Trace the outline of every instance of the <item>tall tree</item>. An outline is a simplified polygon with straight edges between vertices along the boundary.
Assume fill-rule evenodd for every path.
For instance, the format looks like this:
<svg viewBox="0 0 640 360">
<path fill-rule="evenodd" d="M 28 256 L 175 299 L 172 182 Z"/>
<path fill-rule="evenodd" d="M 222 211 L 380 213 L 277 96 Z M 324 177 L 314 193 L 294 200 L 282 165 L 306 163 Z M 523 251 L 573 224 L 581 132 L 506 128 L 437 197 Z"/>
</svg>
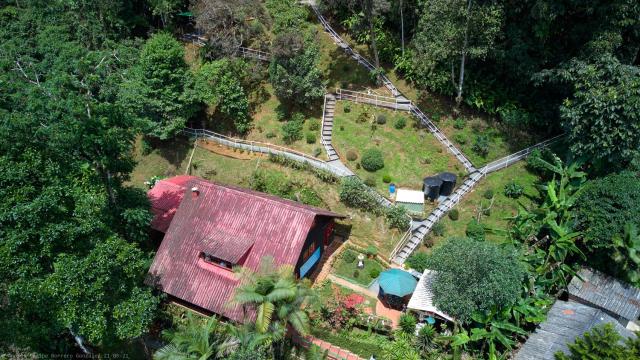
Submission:
<svg viewBox="0 0 640 360">
<path fill-rule="evenodd" d="M 139 62 L 131 71 L 131 80 L 123 84 L 120 94 L 120 101 L 131 116 L 136 118 L 141 129 L 148 135 L 162 139 L 167 139 L 178 133 L 185 125 L 187 120 L 194 114 L 197 109 L 192 99 L 187 96 L 187 86 L 191 83 L 190 78 L 191 74 L 184 59 L 184 47 L 168 33 L 159 33 L 153 35 L 145 44 L 142 49 Z"/>
<path fill-rule="evenodd" d="M 561 81 L 569 83 L 573 94 L 565 100 L 560 109 L 563 125 L 569 135 L 572 153 L 587 159 L 593 164 L 610 168 L 622 169 L 640 152 L 640 67 L 623 64 L 611 55 L 606 55 L 593 63 L 578 60 L 572 61 L 564 68 L 556 72 Z"/>
<path fill-rule="evenodd" d="M 274 88 L 276 95 L 286 101 L 300 106 L 309 105 L 324 96 L 325 88 L 318 65 L 319 59 L 319 51 L 311 37 L 304 39 L 301 35 L 293 33 L 285 33 L 276 38 L 272 49 L 273 57 L 269 69 L 269 79 Z"/>
<path fill-rule="evenodd" d="M 459 105 L 462 100 L 466 66 L 468 61 L 472 59 L 485 59 L 490 51 L 494 46 L 502 24 L 502 8 L 496 1 L 480 2 L 472 0 L 436 0 L 425 2 L 422 8 L 422 14 L 413 43 L 416 53 L 414 59 L 416 68 L 424 84 L 435 89 L 444 90 L 449 79 L 455 91 L 456 101 Z"/>
</svg>

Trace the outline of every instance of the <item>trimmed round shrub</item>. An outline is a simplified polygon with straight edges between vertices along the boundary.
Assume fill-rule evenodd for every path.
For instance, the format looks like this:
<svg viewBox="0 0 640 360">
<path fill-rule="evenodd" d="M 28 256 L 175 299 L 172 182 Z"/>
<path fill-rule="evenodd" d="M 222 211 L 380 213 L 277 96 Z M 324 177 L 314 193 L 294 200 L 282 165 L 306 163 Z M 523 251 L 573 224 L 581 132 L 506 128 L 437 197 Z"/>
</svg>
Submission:
<svg viewBox="0 0 640 360">
<path fill-rule="evenodd" d="M 370 187 L 375 187 L 376 185 L 376 181 L 375 177 L 371 176 L 366 176 L 368 177 L 364 180 L 364 184 Z"/>
<path fill-rule="evenodd" d="M 347 160 L 350 161 L 354 161 L 358 159 L 358 155 L 357 151 L 353 150 L 348 150 L 346 156 Z"/>
<path fill-rule="evenodd" d="M 310 132 L 306 134 L 306 141 L 308 144 L 312 144 L 316 143 L 316 137 L 315 133 L 312 133 Z"/>
<path fill-rule="evenodd" d="M 381 152 L 377 149 L 368 149 L 362 154 L 361 164 L 364 169 L 371 172 L 376 171 L 384 167 L 384 160 Z"/>
<path fill-rule="evenodd" d="M 372 279 L 378 278 L 380 274 L 380 269 L 376 268 L 372 268 L 371 270 L 370 268 L 369 274 Z"/>
<path fill-rule="evenodd" d="M 342 126 L 339 127 L 340 131 L 344 131 L 344 126 L 340 125 Z"/>
<path fill-rule="evenodd" d="M 344 262 L 349 264 L 353 263 L 356 259 L 357 258 L 353 251 L 347 250 L 342 254 L 342 258 Z"/>
<path fill-rule="evenodd" d="M 394 126 L 395 128 L 399 130 L 404 128 L 405 126 L 406 128 L 407 121 L 405 117 L 400 117 L 395 121 Z"/>
<path fill-rule="evenodd" d="M 504 188 L 504 195 L 510 198 L 512 198 L 516 199 L 523 195 L 524 191 L 524 188 L 520 185 L 515 182 L 516 181 L 512 181 L 508 183 L 507 183 Z"/>
<path fill-rule="evenodd" d="M 343 111 L 346 113 L 350 113 L 351 111 L 351 104 L 349 102 L 345 102 L 343 106 Z"/>
<path fill-rule="evenodd" d="M 392 180 L 391 176 L 388 174 L 384 174 L 382 178 L 382 181 L 387 184 L 391 182 Z"/>
<path fill-rule="evenodd" d="M 287 144 L 290 144 L 294 142 L 302 139 L 303 123 L 299 121 L 290 120 L 284 123 L 281 128 L 282 136 L 283 141 Z"/>
<path fill-rule="evenodd" d="M 355 278 L 355 279 L 359 278 L 360 273 L 359 270 L 354 270 L 353 274 L 353 278 Z"/>
<path fill-rule="evenodd" d="M 484 193 L 483 195 L 485 199 L 489 199 L 489 200 L 493 198 L 494 197 L 494 193 L 493 189 L 487 189 Z"/>
<path fill-rule="evenodd" d="M 317 121 L 313 121 L 309 123 L 309 130 L 312 131 L 318 131 L 320 128 L 320 123 Z"/>
<path fill-rule="evenodd" d="M 448 214 L 448 216 L 451 220 L 456 221 L 459 219 L 459 213 L 458 209 L 451 209 Z"/>
<path fill-rule="evenodd" d="M 384 114 L 378 114 L 376 118 L 376 123 L 380 125 L 382 125 L 386 124 L 387 120 L 386 115 Z"/>
</svg>

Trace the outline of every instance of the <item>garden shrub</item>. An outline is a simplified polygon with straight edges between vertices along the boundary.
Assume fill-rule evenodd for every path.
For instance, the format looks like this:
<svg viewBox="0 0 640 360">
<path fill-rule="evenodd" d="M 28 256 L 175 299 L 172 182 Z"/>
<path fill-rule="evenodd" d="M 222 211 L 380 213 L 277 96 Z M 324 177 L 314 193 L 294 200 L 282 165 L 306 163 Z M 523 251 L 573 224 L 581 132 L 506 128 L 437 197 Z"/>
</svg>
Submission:
<svg viewBox="0 0 640 360">
<path fill-rule="evenodd" d="M 362 111 L 358 116 L 356 120 L 356 122 L 360 123 L 364 123 L 368 122 L 370 118 L 370 114 L 366 111 Z"/>
<path fill-rule="evenodd" d="M 310 131 L 318 131 L 320 128 L 320 123 L 317 121 L 312 121 L 309 123 L 309 127 L 308 127 Z"/>
<path fill-rule="evenodd" d="M 312 155 L 315 157 L 319 157 L 322 153 L 322 149 L 318 147 L 314 148 Z"/>
<path fill-rule="evenodd" d="M 407 121 L 405 117 L 400 117 L 395 121 L 394 126 L 395 128 L 399 130 L 405 128 L 407 123 Z"/>
<path fill-rule="evenodd" d="M 372 191 L 356 177 L 346 177 L 341 180 L 339 192 L 340 201 L 350 207 L 356 208 L 376 214 L 381 214 L 381 207 Z"/>
<path fill-rule="evenodd" d="M 477 135 L 474 143 L 472 149 L 475 153 L 483 157 L 485 157 L 488 155 L 490 147 L 489 140 L 488 136 L 484 135 Z"/>
<path fill-rule="evenodd" d="M 484 198 L 489 200 L 493 198 L 494 197 L 494 193 L 493 189 L 488 189 L 484 192 L 483 196 Z"/>
<path fill-rule="evenodd" d="M 402 206 L 396 206 L 394 205 L 386 209 L 386 215 L 387 221 L 389 228 L 396 228 L 402 231 L 408 230 L 410 226 L 410 220 L 407 214 L 406 208 Z"/>
<path fill-rule="evenodd" d="M 380 269 L 376 268 L 372 268 L 369 273 L 369 274 L 372 279 L 377 279 L 380 274 Z"/>
<path fill-rule="evenodd" d="M 345 102 L 343 106 L 343 111 L 346 113 L 350 113 L 351 111 L 351 104 L 349 102 Z"/>
<path fill-rule="evenodd" d="M 354 270 L 353 274 L 353 278 L 356 279 L 358 278 L 360 274 L 359 270 Z"/>
<path fill-rule="evenodd" d="M 507 183 L 504 188 L 504 195 L 510 198 L 518 199 L 519 197 L 523 195 L 524 191 L 524 188 L 520 185 L 515 182 L 516 181 L 512 181 L 508 183 Z"/>
<path fill-rule="evenodd" d="M 291 121 L 302 123 L 304 123 L 305 119 L 303 114 L 299 112 L 297 112 L 293 114 L 291 118 Z"/>
<path fill-rule="evenodd" d="M 281 104 L 277 106 L 275 110 L 276 118 L 279 121 L 283 121 L 288 117 L 288 113 L 284 107 Z"/>
<path fill-rule="evenodd" d="M 449 211 L 448 216 L 452 221 L 457 221 L 459 218 L 459 210 L 454 208 Z"/>
<path fill-rule="evenodd" d="M 436 236 L 440 237 L 444 236 L 446 229 L 443 223 L 439 222 L 436 222 L 432 227 L 431 232 Z"/>
<path fill-rule="evenodd" d="M 466 235 L 470 238 L 479 241 L 484 241 L 485 239 L 485 230 L 484 226 L 475 219 L 472 219 L 467 225 L 465 232 Z"/>
<path fill-rule="evenodd" d="M 376 185 L 376 180 L 374 176 L 370 175 L 366 177 L 364 181 L 364 184 L 370 187 L 375 187 Z"/>
<path fill-rule="evenodd" d="M 421 273 L 426 269 L 427 269 L 427 260 L 428 256 L 426 253 L 420 252 L 416 252 L 409 256 L 405 262 L 405 263 L 408 267 L 413 269 Z"/>
<path fill-rule="evenodd" d="M 373 245 L 369 245 L 365 250 L 365 254 L 370 257 L 374 257 L 376 256 L 378 252 L 377 248 Z"/>
<path fill-rule="evenodd" d="M 358 155 L 357 151 L 353 150 L 348 150 L 346 156 L 347 160 L 350 161 L 354 161 L 358 159 Z"/>
<path fill-rule="evenodd" d="M 391 182 L 392 180 L 391 176 L 388 174 L 384 174 L 382 178 L 382 181 L 387 184 Z"/>
<path fill-rule="evenodd" d="M 339 127 L 340 131 L 344 131 L 344 126 L 340 125 L 342 126 Z"/>
<path fill-rule="evenodd" d="M 370 127 L 372 132 L 375 132 L 377 129 L 377 125 L 376 123 L 372 123 Z"/>
<path fill-rule="evenodd" d="M 593 359 L 622 360 L 626 360 L 639 359 L 640 339 L 633 337 L 626 339 L 622 337 L 611 323 L 606 323 L 594 327 L 580 337 L 576 338 L 574 343 L 567 344 L 570 352 L 569 356 L 561 351 L 556 352 L 555 359 L 560 360 Z"/>
<path fill-rule="evenodd" d="M 309 132 L 306 135 L 306 141 L 308 144 L 312 144 L 316 143 L 316 137 L 315 133 Z"/>
<path fill-rule="evenodd" d="M 371 172 L 376 171 L 384 167 L 384 161 L 383 156 L 380 150 L 372 148 L 369 148 L 363 153 L 362 158 L 360 162 L 362 167 L 366 170 Z"/>
<path fill-rule="evenodd" d="M 270 131 L 265 134 L 266 138 L 271 139 L 271 138 L 275 138 L 276 136 L 276 134 L 272 131 Z"/>
<path fill-rule="evenodd" d="M 407 313 L 403 313 L 400 317 L 399 322 L 399 326 L 402 332 L 406 333 L 407 334 L 414 334 L 415 332 L 416 322 L 417 324 L 416 318 L 412 315 Z"/>
<path fill-rule="evenodd" d="M 300 121 L 291 120 L 284 123 L 281 128 L 283 141 L 287 144 L 290 144 L 301 139 L 302 137 L 303 125 L 304 124 Z"/>
<path fill-rule="evenodd" d="M 380 125 L 382 125 L 386 124 L 387 120 L 386 115 L 384 114 L 378 114 L 376 118 L 376 123 Z"/>
<path fill-rule="evenodd" d="M 460 130 L 464 129 L 466 122 L 461 118 L 457 118 L 454 122 L 454 128 Z"/>
<path fill-rule="evenodd" d="M 342 260 L 346 263 L 350 264 L 354 262 L 355 261 L 357 257 L 353 251 L 349 250 L 345 250 L 342 254 Z"/>
<path fill-rule="evenodd" d="M 456 133 L 453 137 L 454 141 L 461 145 L 462 145 L 466 144 L 467 140 L 465 135 L 460 133 Z"/>
</svg>

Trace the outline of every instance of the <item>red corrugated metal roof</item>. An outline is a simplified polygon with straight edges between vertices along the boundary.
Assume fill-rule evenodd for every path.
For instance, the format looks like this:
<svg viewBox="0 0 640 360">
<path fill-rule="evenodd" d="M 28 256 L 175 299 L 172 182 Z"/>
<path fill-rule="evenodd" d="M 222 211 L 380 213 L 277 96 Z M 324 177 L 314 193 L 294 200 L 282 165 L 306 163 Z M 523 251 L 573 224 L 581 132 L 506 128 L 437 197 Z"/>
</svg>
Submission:
<svg viewBox="0 0 640 360">
<path fill-rule="evenodd" d="M 182 175 L 171 178 L 158 181 L 153 188 L 149 190 L 147 194 L 151 204 L 151 210 L 154 214 L 151 224 L 151 228 L 166 233 L 184 194 L 185 185 L 189 180 L 196 179 L 196 177 L 186 175 Z"/>
<path fill-rule="evenodd" d="M 234 275 L 229 271 L 207 263 L 199 258 L 200 251 L 208 245 L 204 239 L 219 232 L 229 234 L 228 246 L 233 246 L 234 238 L 243 239 L 239 247 L 243 247 L 249 242 L 254 242 L 244 261 L 244 266 L 257 271 L 262 258 L 266 256 L 273 257 L 275 265 L 287 264 L 295 265 L 299 257 L 307 235 L 317 215 L 336 217 L 343 216 L 321 209 L 315 208 L 261 193 L 235 187 L 219 185 L 195 178 L 182 185 L 185 189 L 198 188 L 197 195 L 189 190 L 188 195 L 184 197 L 160 246 L 150 270 L 151 281 L 163 291 L 185 301 L 235 320 L 242 320 L 242 312 L 240 307 L 228 304 L 238 283 Z"/>
</svg>

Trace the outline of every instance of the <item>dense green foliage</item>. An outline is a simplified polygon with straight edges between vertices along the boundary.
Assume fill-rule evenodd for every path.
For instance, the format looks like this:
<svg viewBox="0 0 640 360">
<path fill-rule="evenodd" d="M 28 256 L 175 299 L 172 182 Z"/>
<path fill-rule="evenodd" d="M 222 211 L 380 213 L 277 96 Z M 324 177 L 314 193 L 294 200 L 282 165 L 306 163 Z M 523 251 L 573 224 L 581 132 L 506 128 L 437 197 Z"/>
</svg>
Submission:
<svg viewBox="0 0 640 360">
<path fill-rule="evenodd" d="M 361 161 L 361 165 L 365 170 L 373 172 L 382 169 L 384 166 L 384 159 L 381 151 L 375 148 L 371 148 L 364 151 L 362 155 Z"/>
<path fill-rule="evenodd" d="M 410 226 L 410 219 L 408 215 L 405 207 L 401 206 L 392 206 L 386 209 L 386 216 L 388 224 L 390 228 L 395 228 L 404 231 L 408 230 Z"/>
<path fill-rule="evenodd" d="M 463 238 L 451 238 L 441 246 L 435 248 L 428 258 L 426 264 L 429 269 L 438 271 L 433 284 L 434 302 L 438 308 L 462 322 L 469 322 L 475 311 L 485 312 L 495 308 L 500 309 L 514 305 L 518 298 L 525 270 L 518 258 L 517 253 L 513 248 L 499 246 L 491 243 Z"/>
<path fill-rule="evenodd" d="M 638 338 L 627 339 L 623 339 L 611 324 L 605 324 L 605 325 L 594 328 L 579 338 L 572 344 L 568 344 L 569 348 L 569 355 L 559 352 L 554 355 L 557 360 L 571 360 L 594 359 L 627 360 L 640 359 L 640 344 Z"/>
<path fill-rule="evenodd" d="M 624 226 L 630 222 L 640 227 L 640 177 L 631 171 L 618 174 L 613 174 L 603 178 L 590 181 L 577 199 L 575 212 L 578 223 L 578 228 L 584 232 L 584 242 L 587 248 L 593 251 L 610 247 L 613 236 L 622 234 Z"/>
<path fill-rule="evenodd" d="M 242 86 L 241 80 L 246 77 L 245 70 L 242 62 L 233 62 L 225 59 L 203 64 L 196 72 L 194 78 L 194 97 L 209 106 L 215 108 L 218 113 L 224 117 L 231 119 L 237 131 L 241 133 L 246 133 L 250 128 L 249 105 L 247 95 Z"/>
<path fill-rule="evenodd" d="M 341 182 L 339 191 L 340 201 L 348 206 L 371 212 L 377 214 L 381 212 L 381 207 L 371 189 L 366 186 L 358 177 L 346 177 L 341 180 Z"/>
<path fill-rule="evenodd" d="M 123 79 L 129 78 L 139 54 L 137 43 L 126 39 L 135 28 L 133 21 L 144 25 L 144 20 L 134 15 L 136 3 L 93 2 L 89 1 L 48 3 L 45 7 L 40 2 L 22 1 L 15 4 L 4 2 L 0 11 L 0 122 L 0 276 L 3 280 L 0 286 L 0 351 L 12 347 L 45 353 L 71 353 L 73 341 L 97 347 L 108 346 L 143 335 L 153 319 L 158 300 L 142 282 L 151 256 L 139 247 L 147 244 L 147 230 L 151 215 L 145 193 L 123 185 L 133 168 L 132 147 L 139 123 L 127 115 L 130 109 L 120 102 L 119 94 L 124 88 Z"/>
<path fill-rule="evenodd" d="M 184 59 L 184 50 L 182 46 L 170 33 L 159 33 L 152 36 L 143 46 L 137 66 L 132 68 L 129 81 L 123 84 L 120 99 L 130 115 L 135 117 L 146 134 L 162 139 L 168 139 L 178 133 L 185 125 L 196 109 L 193 99 L 188 96 L 187 87 L 191 82 L 191 74 Z"/>
</svg>

